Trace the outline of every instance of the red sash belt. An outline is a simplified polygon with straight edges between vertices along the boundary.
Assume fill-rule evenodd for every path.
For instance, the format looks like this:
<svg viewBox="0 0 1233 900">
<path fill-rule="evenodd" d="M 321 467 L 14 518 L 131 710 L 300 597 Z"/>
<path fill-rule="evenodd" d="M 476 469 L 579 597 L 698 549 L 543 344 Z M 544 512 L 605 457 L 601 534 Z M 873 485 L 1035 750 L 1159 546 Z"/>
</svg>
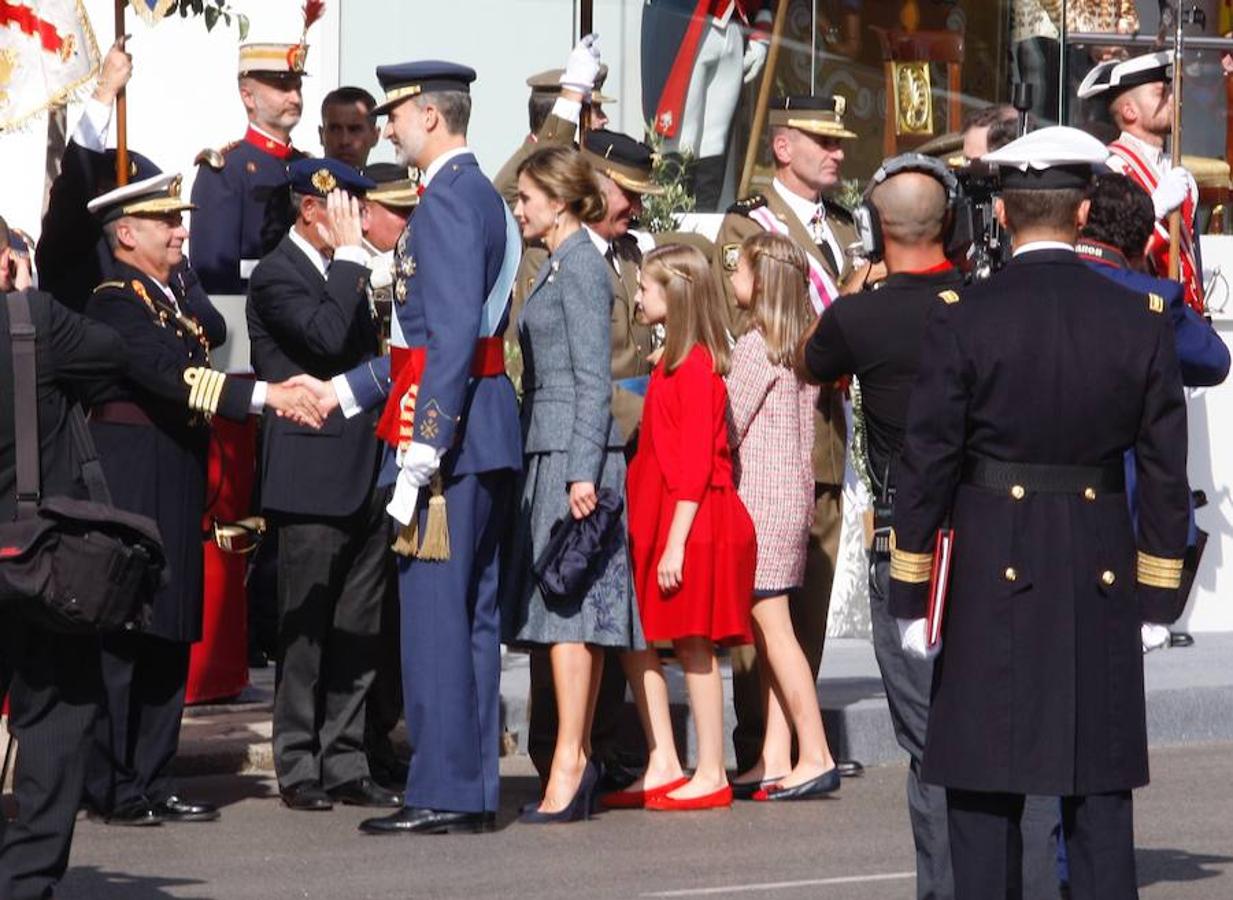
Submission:
<svg viewBox="0 0 1233 900">
<path fill-rule="evenodd" d="M 377 436 L 396 449 L 411 442 L 416 397 L 426 361 L 426 346 L 407 348 L 391 347 L 390 369 L 391 389 L 377 428 Z M 505 373 L 504 346 L 502 337 L 481 338 L 476 342 L 470 376 L 477 378 L 494 377 Z"/>
</svg>

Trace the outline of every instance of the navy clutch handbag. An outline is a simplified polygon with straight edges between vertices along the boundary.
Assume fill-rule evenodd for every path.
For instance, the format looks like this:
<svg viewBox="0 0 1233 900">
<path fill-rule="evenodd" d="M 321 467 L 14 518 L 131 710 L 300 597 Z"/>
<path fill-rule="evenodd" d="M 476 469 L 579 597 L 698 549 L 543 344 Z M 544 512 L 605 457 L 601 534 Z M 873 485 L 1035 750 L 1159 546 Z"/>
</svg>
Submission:
<svg viewBox="0 0 1233 900">
<path fill-rule="evenodd" d="M 622 526 L 623 498 L 609 487 L 597 490 L 597 506 L 589 516 L 579 521 L 568 514 L 553 525 L 549 542 L 531 569 L 548 605 L 563 605 L 575 601 L 584 595 L 595 578 L 600 566 L 607 558 Z"/>
</svg>

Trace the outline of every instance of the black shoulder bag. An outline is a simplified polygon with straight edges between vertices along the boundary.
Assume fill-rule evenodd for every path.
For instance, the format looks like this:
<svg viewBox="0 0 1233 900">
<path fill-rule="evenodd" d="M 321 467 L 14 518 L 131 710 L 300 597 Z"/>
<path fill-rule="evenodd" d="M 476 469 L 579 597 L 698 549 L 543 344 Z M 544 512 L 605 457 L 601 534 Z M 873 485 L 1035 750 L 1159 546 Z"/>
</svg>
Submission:
<svg viewBox="0 0 1233 900">
<path fill-rule="evenodd" d="M 91 499 L 87 501 L 60 496 L 42 498 L 36 376 L 36 335 L 25 290 L 7 295 L 13 365 L 15 459 L 17 504 L 15 521 L 0 523 L 0 606 L 19 609 L 28 618 L 53 631 L 79 633 L 137 630 L 148 624 L 153 592 L 160 585 L 165 563 L 162 540 L 152 519 L 115 509 L 80 406 L 73 404 L 69 417 L 71 440 Z"/>
</svg>

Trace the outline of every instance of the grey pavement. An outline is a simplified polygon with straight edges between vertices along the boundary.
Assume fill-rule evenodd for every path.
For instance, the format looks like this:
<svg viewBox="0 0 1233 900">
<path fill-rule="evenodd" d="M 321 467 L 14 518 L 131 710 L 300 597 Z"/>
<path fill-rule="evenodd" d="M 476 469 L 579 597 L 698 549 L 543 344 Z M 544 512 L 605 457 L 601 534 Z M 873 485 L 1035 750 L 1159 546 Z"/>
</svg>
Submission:
<svg viewBox="0 0 1233 900">
<path fill-rule="evenodd" d="M 863 778 L 846 780 L 836 799 L 794 804 L 739 804 L 731 810 L 694 813 L 612 812 L 576 825 L 537 827 L 512 823 L 517 807 L 535 796 L 535 781 L 524 756 L 503 761 L 503 808 L 497 833 L 479 836 L 369 837 L 355 831 L 365 811 L 346 807 L 327 813 L 295 813 L 281 807 L 268 776 L 255 775 L 184 778 L 183 793 L 225 804 L 220 822 L 136 830 L 113 828 L 83 819 L 78 826 L 69 873 L 56 896 L 61 900 L 161 900 L 168 897 L 212 900 L 283 900 L 289 898 L 532 898 L 536 900 L 692 897 L 851 900 L 913 897 L 912 856 L 903 795 L 904 768 L 898 764 L 871 768 Z M 1166 747 L 1152 752 L 1153 784 L 1136 794 L 1138 869 L 1142 900 L 1222 900 L 1233 896 L 1233 830 L 1227 813 L 1233 806 L 1233 742 Z"/>
</svg>

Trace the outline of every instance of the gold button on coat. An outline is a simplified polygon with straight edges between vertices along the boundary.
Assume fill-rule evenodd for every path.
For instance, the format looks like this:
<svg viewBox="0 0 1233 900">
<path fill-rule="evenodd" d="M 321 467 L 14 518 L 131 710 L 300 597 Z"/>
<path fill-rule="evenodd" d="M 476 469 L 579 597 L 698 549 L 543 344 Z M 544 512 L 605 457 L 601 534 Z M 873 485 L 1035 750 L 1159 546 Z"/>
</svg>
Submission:
<svg viewBox="0 0 1233 900">
<path fill-rule="evenodd" d="M 1106 570 L 1100 575 L 1101 582 L 1106 586 L 1112 586 L 1116 580 L 1115 574 L 1110 570 Z"/>
<path fill-rule="evenodd" d="M 1014 582 L 1017 578 L 1017 571 L 1012 567 L 1007 567 L 1004 572 L 1004 579 L 1010 582 Z"/>
<path fill-rule="evenodd" d="M 1084 498 L 1089 501 L 1094 501 L 1096 498 L 1096 492 L 1092 487 L 1088 487 L 1084 489 L 1083 494 Z"/>
<path fill-rule="evenodd" d="M 1024 487 L 1016 484 L 1010 489 L 1011 496 L 1016 500 L 1021 500 L 1026 496 L 1026 492 Z"/>
</svg>

